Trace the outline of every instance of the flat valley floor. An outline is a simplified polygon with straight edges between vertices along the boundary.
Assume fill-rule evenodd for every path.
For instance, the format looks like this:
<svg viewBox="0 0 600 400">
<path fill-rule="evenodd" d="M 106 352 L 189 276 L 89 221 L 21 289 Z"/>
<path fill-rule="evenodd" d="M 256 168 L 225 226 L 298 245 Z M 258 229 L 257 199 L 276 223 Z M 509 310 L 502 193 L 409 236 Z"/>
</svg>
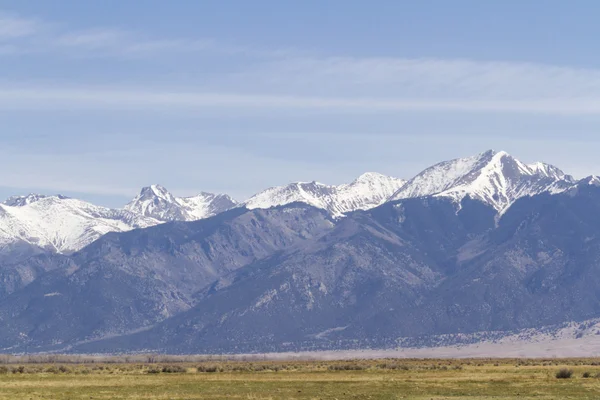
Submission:
<svg viewBox="0 0 600 400">
<path fill-rule="evenodd" d="M 513 399 L 600 399 L 600 360 L 589 359 L 503 360 L 498 359 L 444 360 L 387 360 L 317 361 L 153 363 L 34 364 L 0 364 L 0 399 L 253 399 Z M 555 376 L 562 369 L 572 372 L 571 378 L 560 379 Z"/>
</svg>

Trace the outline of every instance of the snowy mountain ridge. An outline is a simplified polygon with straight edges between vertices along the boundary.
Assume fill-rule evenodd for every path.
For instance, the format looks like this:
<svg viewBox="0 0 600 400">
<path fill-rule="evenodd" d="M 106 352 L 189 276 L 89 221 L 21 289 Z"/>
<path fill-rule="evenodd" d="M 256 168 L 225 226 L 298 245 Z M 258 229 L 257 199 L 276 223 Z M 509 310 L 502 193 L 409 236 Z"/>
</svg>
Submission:
<svg viewBox="0 0 600 400">
<path fill-rule="evenodd" d="M 575 179 L 554 166 L 539 162 L 531 164 L 526 164 L 516 159 L 503 151 L 498 152 L 490 150 L 475 156 L 456 159 L 439 163 L 425 170 L 410 180 L 401 188 L 390 197 L 390 201 L 416 197 L 431 196 L 450 197 L 458 203 L 466 197 L 479 200 L 494 207 L 501 214 L 519 198 L 545 192 L 558 193 L 563 191 L 575 184 Z"/>
<path fill-rule="evenodd" d="M 404 185 L 407 181 L 377 173 L 369 172 L 363 174 L 350 183 L 338 185 L 327 185 L 317 182 L 297 182 L 284 186 L 272 187 L 251 197 L 242 204 L 249 209 L 266 208 L 288 204 L 294 202 L 302 202 L 326 210 L 335 217 L 339 217 L 348 212 L 358 210 L 365 210 L 376 207 L 384 203 L 393 193 Z"/>
<path fill-rule="evenodd" d="M 176 198 L 163 187 L 155 185 L 142 189 L 139 195 L 123 209 L 111 209 L 61 195 L 50 196 L 38 194 L 31 194 L 24 196 L 12 196 L 0 205 L 0 255 L 13 253 L 17 250 L 25 255 L 46 251 L 53 253 L 67 254 L 80 250 L 108 232 L 125 232 L 133 229 L 144 228 L 175 220 L 189 221 L 206 218 L 224 211 L 238 205 L 229 196 L 204 193 L 189 198 Z"/>
<path fill-rule="evenodd" d="M 159 185 L 151 185 L 142 189 L 139 195 L 126 205 L 124 209 L 133 213 L 156 219 L 163 222 L 170 221 L 191 221 L 210 217 L 237 206 L 237 202 L 227 195 L 221 194 L 215 194 L 203 192 L 196 196 L 179 198 L 174 196 L 166 189 Z"/>
<path fill-rule="evenodd" d="M 328 185 L 317 182 L 297 182 L 264 190 L 241 203 L 224 194 L 201 193 L 191 197 L 176 197 L 160 185 L 147 186 L 122 209 L 112 209 L 59 195 L 50 196 L 39 194 L 11 197 L 0 204 L 0 255 L 22 247 L 60 253 L 70 253 L 80 249 L 108 232 L 118 232 L 147 227 L 170 221 L 192 221 L 207 218 L 236 207 L 245 207 L 249 209 L 263 209 L 299 201 L 327 211 L 336 219 L 351 211 L 372 209 L 388 201 L 427 196 L 449 197 L 458 203 L 467 196 L 491 205 L 501 214 L 517 199 L 545 192 L 559 193 L 578 185 L 573 178 L 554 166 L 540 162 L 525 164 L 506 153 L 490 150 L 475 156 L 442 162 L 426 169 L 408 181 L 372 172 L 364 173 L 350 183 L 338 185 Z M 600 179 L 592 176 L 586 179 L 589 184 L 598 184 Z"/>
<path fill-rule="evenodd" d="M 70 253 L 80 249 L 108 232 L 121 232 L 137 228 L 144 228 L 160 223 L 157 220 L 135 214 L 125 210 L 115 210 L 91 204 L 83 201 L 62 196 L 47 196 L 31 195 L 24 198 L 15 198 L 0 205 L 0 253 L 11 250 L 12 246 L 18 243 L 25 243 L 51 252 L 62 253 Z"/>
</svg>

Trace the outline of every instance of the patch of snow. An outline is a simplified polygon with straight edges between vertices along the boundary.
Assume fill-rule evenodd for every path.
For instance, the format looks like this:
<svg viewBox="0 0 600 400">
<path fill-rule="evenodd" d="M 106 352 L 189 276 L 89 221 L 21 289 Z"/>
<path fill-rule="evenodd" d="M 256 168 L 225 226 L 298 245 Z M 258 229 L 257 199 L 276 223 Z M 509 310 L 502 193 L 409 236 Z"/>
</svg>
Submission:
<svg viewBox="0 0 600 400">
<path fill-rule="evenodd" d="M 311 336 L 318 339 L 323 339 L 325 338 L 331 333 L 342 331 L 346 329 L 347 329 L 348 326 L 343 326 L 341 327 L 337 327 L 328 329 L 318 333 L 314 335 Z"/>
<path fill-rule="evenodd" d="M 257 301 L 254 306 L 255 309 L 259 308 L 266 305 L 270 303 L 277 294 L 279 292 L 273 288 L 262 295 Z"/>
</svg>

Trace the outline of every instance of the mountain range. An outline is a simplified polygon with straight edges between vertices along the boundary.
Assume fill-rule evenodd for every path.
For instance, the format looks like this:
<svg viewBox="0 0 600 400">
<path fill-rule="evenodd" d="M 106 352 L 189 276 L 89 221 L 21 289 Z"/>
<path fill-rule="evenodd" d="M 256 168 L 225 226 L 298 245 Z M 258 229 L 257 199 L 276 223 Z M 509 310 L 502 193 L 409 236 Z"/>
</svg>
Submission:
<svg viewBox="0 0 600 400">
<path fill-rule="evenodd" d="M 69 351 L 82 353 L 155 351 L 177 353 L 252 352 L 369 348 L 393 348 L 408 342 L 425 346 L 438 342 L 441 336 L 530 329 L 599 317 L 600 227 L 600 180 L 594 176 L 578 180 L 545 163 L 525 164 L 504 152 L 487 151 L 478 155 L 435 164 L 408 181 L 368 172 L 350 183 L 334 186 L 313 182 L 270 188 L 239 203 L 226 195 L 205 194 L 179 199 L 157 184 L 148 187 L 122 209 L 109 209 L 62 196 L 33 195 L 10 198 L 0 206 L 0 348 L 12 352 Z"/>
</svg>

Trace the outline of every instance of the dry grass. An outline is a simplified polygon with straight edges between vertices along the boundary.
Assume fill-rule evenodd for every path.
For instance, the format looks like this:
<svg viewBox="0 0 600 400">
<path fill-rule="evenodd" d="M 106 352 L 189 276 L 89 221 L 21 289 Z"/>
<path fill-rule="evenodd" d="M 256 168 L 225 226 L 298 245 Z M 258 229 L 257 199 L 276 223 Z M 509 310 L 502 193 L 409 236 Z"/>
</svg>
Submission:
<svg viewBox="0 0 600 400">
<path fill-rule="evenodd" d="M 471 360 L 381 360 L 265 362 L 261 361 L 248 362 L 220 361 L 153 363 L 95 363 L 80 364 L 40 363 L 6 364 L 0 367 L 0 399 L 299 399 L 521 399 L 525 398 L 548 399 L 600 399 L 600 361 L 592 359 L 546 360 L 511 360 L 475 359 Z M 574 371 L 571 379 L 556 379 L 556 372 L 564 368 Z"/>
</svg>

